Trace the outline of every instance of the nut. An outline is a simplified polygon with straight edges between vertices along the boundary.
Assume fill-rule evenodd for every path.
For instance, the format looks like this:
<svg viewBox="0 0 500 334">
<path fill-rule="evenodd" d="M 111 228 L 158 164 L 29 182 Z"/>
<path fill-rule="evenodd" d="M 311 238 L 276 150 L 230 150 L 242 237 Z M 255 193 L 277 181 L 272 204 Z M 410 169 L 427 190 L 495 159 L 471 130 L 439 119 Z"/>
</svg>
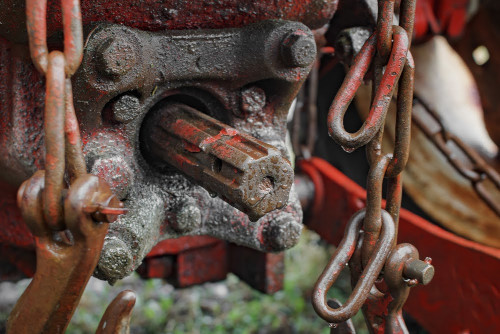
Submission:
<svg viewBox="0 0 500 334">
<path fill-rule="evenodd" d="M 111 238 L 106 238 L 104 244 L 97 269 L 100 272 L 108 279 L 120 279 L 126 276 L 130 273 L 130 266 L 133 260 L 131 251 L 123 240 L 113 237 Z"/>
<path fill-rule="evenodd" d="M 133 45 L 131 44 L 123 38 L 118 38 L 106 41 L 102 48 L 101 61 L 102 68 L 105 73 L 112 76 L 118 76 L 126 74 L 136 63 L 136 56 Z"/>
<path fill-rule="evenodd" d="M 199 208 L 195 204 L 189 203 L 190 204 L 185 204 L 181 206 L 179 210 L 177 211 L 175 220 L 172 224 L 172 227 L 178 232 L 185 233 L 193 230 L 200 227 L 201 223 L 201 212 Z"/>
<path fill-rule="evenodd" d="M 315 61 L 317 52 L 316 48 L 316 44 L 313 36 L 306 34 L 303 30 L 298 30 L 293 33 L 287 36 L 284 40 L 281 49 L 281 55 L 283 60 L 288 66 L 293 67 L 306 67 L 310 65 Z"/>
<path fill-rule="evenodd" d="M 420 283 L 424 285 L 429 284 L 434 276 L 435 271 L 434 266 L 427 262 L 417 259 L 406 262 L 404 268 L 404 276 L 410 279 L 416 279 Z"/>
<path fill-rule="evenodd" d="M 297 244 L 298 240 L 299 241 L 302 229 L 302 225 L 294 219 L 292 215 L 288 213 L 282 213 L 270 221 L 269 225 L 265 231 L 264 239 L 272 251 L 282 251 L 290 248 Z"/>
</svg>

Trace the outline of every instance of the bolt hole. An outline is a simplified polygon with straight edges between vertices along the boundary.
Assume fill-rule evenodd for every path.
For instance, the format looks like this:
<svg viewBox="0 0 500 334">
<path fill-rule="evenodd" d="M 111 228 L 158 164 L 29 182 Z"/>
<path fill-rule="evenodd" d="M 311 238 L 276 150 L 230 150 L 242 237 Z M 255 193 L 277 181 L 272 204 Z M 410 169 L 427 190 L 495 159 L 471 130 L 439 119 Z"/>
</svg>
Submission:
<svg viewBox="0 0 500 334">
<path fill-rule="evenodd" d="M 216 157 L 213 163 L 212 168 L 213 172 L 218 173 L 220 173 L 222 169 L 222 160 Z"/>
<path fill-rule="evenodd" d="M 274 188 L 274 180 L 273 178 L 268 176 L 269 177 L 265 177 L 259 185 L 259 191 L 264 194 L 267 194 L 271 192 Z"/>
</svg>

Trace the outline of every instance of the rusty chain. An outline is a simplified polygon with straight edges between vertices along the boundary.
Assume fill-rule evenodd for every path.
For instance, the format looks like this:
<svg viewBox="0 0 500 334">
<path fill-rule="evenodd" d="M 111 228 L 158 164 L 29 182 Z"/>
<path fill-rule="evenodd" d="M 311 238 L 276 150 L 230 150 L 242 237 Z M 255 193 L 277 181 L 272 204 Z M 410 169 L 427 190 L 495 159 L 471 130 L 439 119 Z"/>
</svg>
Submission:
<svg viewBox="0 0 500 334">
<path fill-rule="evenodd" d="M 61 0 L 64 38 L 64 52 L 56 51 L 49 52 L 46 41 L 46 0 L 26 0 L 27 25 L 31 57 L 36 68 L 46 79 L 44 122 L 45 156 L 45 170 L 38 171 L 29 179 L 22 184 L 18 192 L 18 203 L 24 220 L 35 238 L 37 261 L 37 270 L 29 286 L 18 301 L 10 315 L 7 326 L 8 333 L 63 333 L 71 319 L 85 287 L 97 264 L 109 224 L 126 211 L 105 182 L 95 176 L 87 174 L 82 148 L 81 137 L 73 103 L 71 78 L 81 63 L 83 52 L 83 33 L 79 0 Z M 118 296 L 115 303 L 111 304 L 107 316 L 117 319 L 103 319 L 112 324 L 104 333 L 122 327 L 121 322 L 129 317 L 135 298 L 131 293 Z M 66 171 L 70 182 L 69 187 L 65 189 L 65 177 Z"/>
<path fill-rule="evenodd" d="M 71 76 L 76 72 L 82 60 L 83 54 L 83 33 L 82 20 L 79 0 L 65 0 L 61 1 L 64 41 L 64 52 L 56 51 L 49 52 L 47 47 L 46 20 L 47 0 L 26 0 L 27 25 L 30 51 L 33 62 L 38 71 L 46 77 L 46 89 L 44 123 L 44 133 L 46 153 L 45 160 L 45 184 L 43 194 L 43 203 L 44 219 L 50 228 L 57 231 L 65 229 L 63 209 L 61 205 L 61 199 L 63 195 L 65 170 L 67 172 L 71 183 L 87 173 L 83 155 L 80 131 L 73 103 Z M 95 203 L 83 208 L 84 212 L 91 213 L 95 216 L 116 215 L 127 212 L 121 206 L 117 208 L 109 207 Z"/>
<path fill-rule="evenodd" d="M 397 232 L 402 192 L 402 172 L 408 160 L 409 150 L 413 96 L 414 62 L 409 50 L 411 42 L 415 9 L 415 0 L 402 0 L 400 8 L 399 25 L 393 25 L 394 0 L 378 0 L 379 12 L 376 30 L 365 43 L 353 62 L 330 108 L 327 121 L 330 136 L 348 153 L 365 145 L 370 168 L 368 178 L 366 208 L 353 216 L 347 226 L 344 238 L 316 283 L 313 296 L 313 306 L 320 317 L 332 324 L 344 323 L 363 307 L 367 322 L 373 329 L 381 327 L 377 316 L 382 318 L 387 332 L 407 331 L 402 316 L 402 307 L 409 293 L 409 288 L 417 283 L 427 284 L 432 278 L 434 271 L 429 258 L 422 262 L 418 257 L 418 252 L 411 244 L 397 244 Z M 369 115 L 360 129 L 353 134 L 344 130 L 343 119 L 346 111 L 370 68 L 374 69 L 372 99 Z M 345 305 L 336 304 L 336 308 L 330 307 L 326 295 L 341 271 L 348 264 L 350 268 L 352 281 L 355 286 Z M 382 140 L 386 114 L 397 86 L 396 134 L 393 154 L 382 153 Z M 382 209 L 383 179 L 387 179 L 386 210 Z M 388 309 L 381 310 L 378 305 L 388 305 Z"/>
<path fill-rule="evenodd" d="M 27 0 L 26 5 L 27 23 L 30 51 L 33 62 L 38 71 L 46 77 L 46 90 L 44 124 L 46 153 L 45 162 L 45 188 L 43 193 L 44 201 L 43 207 L 45 220 L 50 227 L 55 230 L 61 230 L 65 228 L 63 221 L 63 211 L 60 203 L 64 186 L 65 160 L 68 159 L 68 169 L 73 180 L 87 172 L 85 166 L 81 146 L 81 139 L 72 100 L 71 78 L 80 64 L 83 56 L 83 35 L 79 0 L 61 1 L 64 38 L 64 53 L 59 51 L 48 52 L 46 30 L 46 0 Z"/>
<path fill-rule="evenodd" d="M 500 190 L 500 175 L 475 151 L 456 136 L 446 130 L 439 115 L 424 101 L 420 97 L 415 97 L 414 102 L 422 106 L 423 111 L 430 116 L 425 118 L 417 113 L 413 114 L 413 121 L 431 142 L 437 147 L 450 163 L 457 172 L 470 181 L 479 197 L 500 217 L 500 204 L 490 193 L 493 189 Z M 490 190 L 484 185 L 488 181 L 495 187 Z M 452 150 L 449 144 L 452 144 L 454 148 L 458 148 L 462 155 Z M 433 128 L 428 124 L 430 120 L 437 127 Z M 458 156 L 467 158 L 468 162 L 462 161 Z"/>
</svg>

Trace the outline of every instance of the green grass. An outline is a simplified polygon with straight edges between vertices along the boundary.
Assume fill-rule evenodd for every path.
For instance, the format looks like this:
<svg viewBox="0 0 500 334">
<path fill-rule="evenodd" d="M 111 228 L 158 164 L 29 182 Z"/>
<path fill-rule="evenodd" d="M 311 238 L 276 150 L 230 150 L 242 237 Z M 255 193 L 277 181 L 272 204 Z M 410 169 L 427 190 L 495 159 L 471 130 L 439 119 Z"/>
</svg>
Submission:
<svg viewBox="0 0 500 334">
<path fill-rule="evenodd" d="M 234 275 L 230 274 L 225 281 L 205 284 L 185 289 L 175 289 L 170 285 L 159 279 L 142 280 L 136 274 L 111 286 L 104 282 L 93 278 L 87 287 L 66 333 L 77 334 L 94 333 L 106 307 L 119 292 L 125 289 L 132 289 L 138 294 L 131 321 L 131 334 L 162 333 L 194 333 L 233 333 L 237 334 L 264 333 L 317 333 L 326 334 L 330 332 L 328 324 L 318 317 L 312 308 L 310 297 L 314 283 L 326 264 L 333 250 L 314 233 L 305 231 L 298 245 L 291 250 L 286 252 L 284 289 L 272 295 L 265 295 L 252 289 Z M 345 302 L 350 291 L 349 282 L 349 274 L 345 271 L 329 294 Z M 357 333 L 367 333 L 362 316 L 358 314 L 354 319 Z M 0 310 L 0 333 L 9 312 L 13 304 Z M 10 287 L 20 296 L 27 284 L 26 280 Z"/>
<path fill-rule="evenodd" d="M 253 290 L 235 276 L 230 274 L 224 282 L 205 284 L 185 289 L 174 289 L 160 279 L 142 280 L 136 276 L 123 280 L 112 287 L 102 282 L 94 281 L 85 292 L 67 333 L 93 333 L 106 306 L 122 290 L 128 288 L 137 291 L 138 298 L 131 321 L 131 333 L 194 333 L 232 333 L 239 334 L 262 333 L 329 333 L 329 325 L 318 317 L 311 306 L 310 297 L 314 283 L 329 259 L 332 249 L 323 243 L 314 233 L 306 231 L 298 245 L 286 253 L 284 289 L 273 295 L 266 295 Z M 332 290 L 330 294 L 343 301 L 346 299 L 350 290 L 348 275 L 343 274 L 337 285 Z M 354 317 L 358 333 L 367 333 L 361 316 Z"/>
</svg>

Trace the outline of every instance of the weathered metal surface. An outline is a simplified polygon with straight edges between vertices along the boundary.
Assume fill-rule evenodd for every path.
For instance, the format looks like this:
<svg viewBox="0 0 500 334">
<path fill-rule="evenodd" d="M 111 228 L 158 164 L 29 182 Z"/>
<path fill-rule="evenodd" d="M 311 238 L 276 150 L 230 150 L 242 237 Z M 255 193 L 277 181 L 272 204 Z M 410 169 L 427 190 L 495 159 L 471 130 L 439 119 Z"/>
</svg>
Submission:
<svg viewBox="0 0 500 334">
<path fill-rule="evenodd" d="M 91 218 L 90 214 L 84 213 L 84 207 L 95 204 L 97 194 L 101 197 L 109 197 L 113 195 L 107 185 L 96 177 L 91 175 L 83 176 L 74 181 L 64 202 L 64 223 L 70 234 L 65 235 L 66 241 L 60 233 L 55 233 L 45 221 L 42 212 L 43 203 L 41 195 L 44 190 L 44 172 L 40 171 L 24 184 L 19 195 L 19 200 L 23 213 L 23 218 L 36 238 L 37 266 L 36 272 L 30 285 L 20 298 L 9 316 L 7 327 L 8 333 L 62 333 L 68 324 L 79 301 L 81 295 L 97 263 L 107 230 L 108 222 L 96 222 Z"/>
<path fill-rule="evenodd" d="M 141 260 L 159 240 L 187 235 L 210 235 L 265 251 L 280 251 L 294 245 L 300 234 L 301 209 L 293 190 L 284 208 L 271 213 L 253 223 L 242 213 L 175 172 L 160 173 L 143 158 L 139 136 L 143 119 L 148 112 L 164 101 L 183 102 L 204 112 L 241 132 L 246 133 L 277 148 L 286 157 L 285 143 L 286 115 L 290 105 L 311 67 L 293 67 L 282 57 L 283 41 L 291 34 L 299 34 L 310 41 L 313 37 L 307 27 L 297 22 L 269 21 L 239 29 L 183 31 L 174 31 L 150 34 L 122 26 L 101 25 L 88 36 L 82 69 L 74 77 L 76 109 L 81 129 L 86 163 L 90 170 L 107 181 L 120 198 L 126 198 L 130 212 L 113 224 L 105 243 L 96 275 L 113 281 L 127 275 L 139 265 Z M 2 52 L 7 65 L 14 61 L 27 70 L 5 67 L 5 88 L 10 92 L 6 99 L 18 101 L 12 108 L 2 110 L 6 119 L 27 120 L 13 128 L 8 127 L 0 143 L 2 150 L 8 158 L 0 162 L 5 172 L 1 174 L 15 185 L 35 170 L 43 161 L 41 153 L 25 154 L 26 150 L 19 148 L 43 144 L 37 109 L 23 99 L 40 95 L 40 89 L 37 85 L 17 90 L 10 90 L 12 80 L 33 82 L 32 69 L 22 57 L 8 59 L 12 53 L 10 44 L 4 40 Z M 192 222 L 200 227 L 188 231 Z M 30 236 L 24 235 L 25 243 L 29 244 Z M 306 55 L 316 52 L 307 47 Z M 133 62 L 135 66 L 129 67 L 128 62 Z M 11 233 L 4 229 L 3 235 Z"/>
<path fill-rule="evenodd" d="M 161 169 L 173 167 L 187 175 L 210 192 L 216 194 L 230 204 L 249 215 L 251 220 L 257 220 L 267 213 L 281 208 L 286 205 L 293 180 L 293 172 L 290 162 L 275 148 L 210 117 L 193 108 L 183 104 L 166 104 L 158 109 L 144 121 L 142 132 L 144 155 L 151 164 Z M 190 219 L 193 223 L 202 219 Z M 189 229 L 185 225 L 184 230 Z"/>
<path fill-rule="evenodd" d="M 382 232 L 373 249 L 373 258 L 369 259 L 368 264 L 364 268 L 361 275 L 363 279 L 357 280 L 351 294 L 345 304 L 335 309 L 331 308 L 327 303 L 327 295 L 330 289 L 342 271 L 350 261 L 360 242 L 359 238 L 362 225 L 366 219 L 367 212 L 364 210 L 356 213 L 350 220 L 346 227 L 344 237 L 333 254 L 329 263 L 318 279 L 314 288 L 313 299 L 313 306 L 318 315 L 326 321 L 330 323 L 342 323 L 353 317 L 361 308 L 367 299 L 372 288 L 380 273 L 391 250 L 395 235 L 394 222 L 391 217 L 386 211 L 382 211 Z"/>
<path fill-rule="evenodd" d="M 269 2 L 257 2 L 250 0 L 232 0 L 212 1 L 208 2 L 204 0 L 168 0 L 159 2 L 154 0 L 134 0 L 118 1 L 96 0 L 81 0 L 82 21 L 84 26 L 99 22 L 107 22 L 124 25 L 143 30 L 150 31 L 200 29 L 214 29 L 240 27 L 253 23 L 270 19 L 281 19 L 301 22 L 313 29 L 319 28 L 326 24 L 336 11 L 339 0 L 305 0 L 298 2 L 291 2 L 287 0 L 281 0 Z M 16 42 L 27 42 L 25 18 L 25 10 L 24 1 L 14 0 L 1 0 L 0 7 L 8 9 L 0 13 L 0 21 L 2 25 L 1 34 Z M 61 11 L 58 0 L 49 0 L 47 6 L 48 10 L 47 21 L 47 35 L 49 36 L 62 29 Z"/>
<path fill-rule="evenodd" d="M 393 25 L 394 0 L 380 0 L 376 30 L 367 40 L 355 58 L 329 110 L 327 121 L 329 135 L 348 153 L 366 144 L 366 154 L 370 168 L 367 178 L 366 210 L 358 211 L 351 219 L 346 228 L 345 236 L 315 285 L 313 296 L 313 305 L 318 315 L 331 324 L 343 323 L 356 314 L 362 306 L 368 327 L 372 332 L 403 333 L 408 331 L 402 316 L 402 308 L 408 296 L 410 287 L 419 283 L 428 283 L 432 278 L 435 269 L 429 264 L 419 266 L 418 251 L 410 244 L 396 244 L 402 195 L 402 172 L 407 162 L 409 154 L 414 75 L 414 62 L 409 50 L 414 23 L 415 1 L 401 1 L 400 6 L 399 26 Z M 357 133 L 349 133 L 344 129 L 343 120 L 346 111 L 371 65 L 373 72 L 373 87 L 368 116 Z M 332 309 L 327 303 L 327 293 L 342 270 L 349 263 L 353 290 L 345 304 Z M 382 153 L 382 142 L 386 115 L 397 84 L 398 85 L 396 127 L 393 154 Z M 383 179 L 387 177 L 387 211 L 382 210 Z M 405 266 L 410 277 L 405 277 L 403 273 Z M 378 279 L 383 269 L 383 279 Z"/>
<path fill-rule="evenodd" d="M 405 60 L 405 56 L 408 49 L 408 38 L 406 32 L 402 30 L 395 29 L 394 39 L 396 47 L 394 48 L 390 57 L 392 61 L 389 62 L 380 86 L 380 89 L 374 99 L 369 115 L 361 128 L 354 133 L 350 133 L 345 130 L 343 126 L 343 118 L 348 106 L 352 100 L 357 89 L 361 83 L 372 61 L 375 51 L 375 35 L 368 39 L 364 46 L 356 57 L 336 98 L 332 104 L 327 122 L 329 125 L 329 133 L 332 138 L 347 151 L 351 151 L 368 143 L 375 135 L 381 127 L 397 82 L 403 70 Z"/>
<path fill-rule="evenodd" d="M 113 194 L 108 185 L 97 177 L 86 173 L 79 130 L 74 108 L 70 77 L 76 70 L 81 62 L 83 46 L 81 20 L 78 1 L 63 1 L 61 5 L 64 17 L 65 51 L 48 51 L 46 40 L 46 1 L 27 2 L 28 30 L 31 56 L 36 67 L 46 78 L 46 87 L 44 121 L 45 147 L 45 166 L 21 185 L 17 193 L 17 202 L 24 220 L 35 240 L 36 260 L 36 270 L 29 286 L 17 302 L 8 319 L 7 328 L 8 333 L 60 333 L 64 332 L 77 306 L 84 289 L 97 264 L 109 223 L 113 222 L 119 214 L 125 212 L 123 205 Z M 66 171 L 68 178 L 68 189 L 64 189 Z"/>
<path fill-rule="evenodd" d="M 498 273 L 500 266 L 500 251 L 459 237 L 403 209 L 401 212 L 398 239 L 413 244 L 424 255 L 432 255 L 432 264 L 438 268 L 431 283 L 424 288 L 418 287 L 414 288 L 403 308 L 422 326 L 431 333 L 454 333 L 464 331 L 487 333 L 499 332 L 500 328 L 496 315 L 500 299 L 498 288 Z M 315 189 L 322 189 L 322 193 L 317 194 L 309 212 L 305 212 L 307 226 L 320 234 L 323 239 L 335 245 L 339 243 L 346 224 L 352 214 L 364 207 L 366 199 L 366 191 L 321 158 L 313 158 L 308 161 L 301 161 L 298 166 L 301 171 L 310 177 L 315 184 Z M 383 310 L 388 304 L 379 306 L 378 310 Z"/>
</svg>

